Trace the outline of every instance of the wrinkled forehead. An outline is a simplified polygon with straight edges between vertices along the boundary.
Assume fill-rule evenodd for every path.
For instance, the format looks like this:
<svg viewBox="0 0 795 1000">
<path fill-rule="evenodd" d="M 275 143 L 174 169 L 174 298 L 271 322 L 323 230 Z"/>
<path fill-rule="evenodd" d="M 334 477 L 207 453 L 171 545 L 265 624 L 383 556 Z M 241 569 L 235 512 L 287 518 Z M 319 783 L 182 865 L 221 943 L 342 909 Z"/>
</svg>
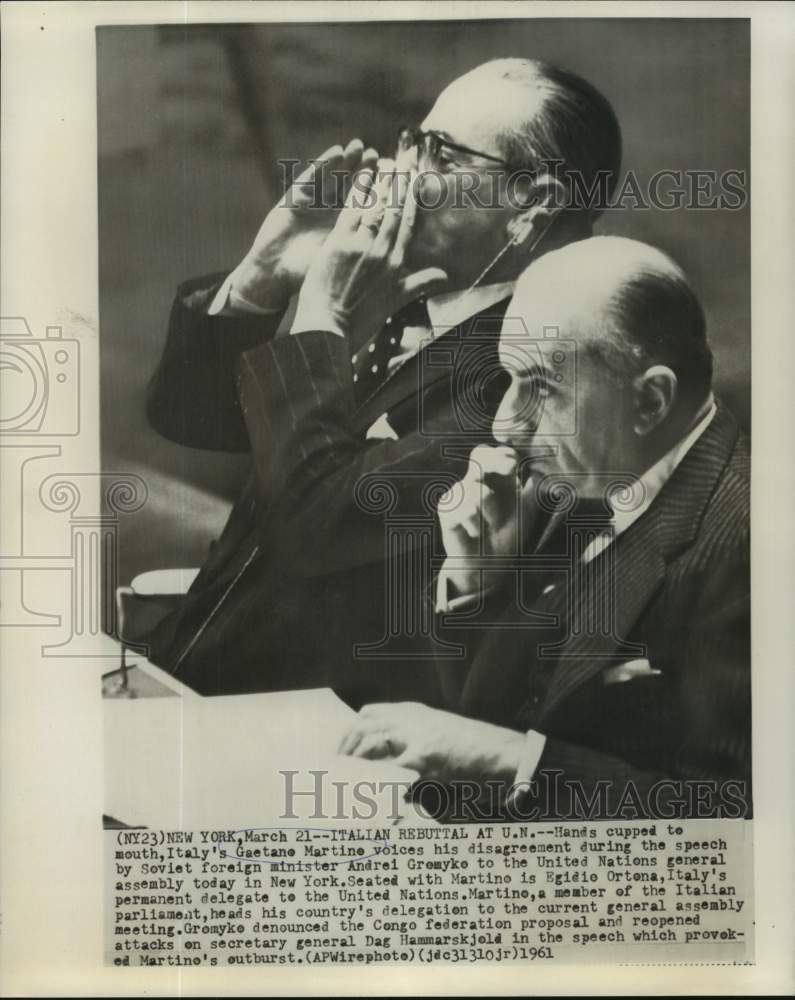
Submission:
<svg viewBox="0 0 795 1000">
<path fill-rule="evenodd" d="M 499 352 L 500 363 L 503 368 L 519 376 L 536 376 L 551 377 L 557 379 L 562 367 L 574 365 L 579 348 L 587 343 L 584 339 L 565 335 L 571 331 L 567 328 L 555 327 L 546 327 L 538 337 L 531 336 L 528 328 L 519 324 L 505 324 L 500 337 Z"/>
<path fill-rule="evenodd" d="M 499 352 L 502 366 L 516 372 L 557 372 L 563 363 L 571 364 L 576 356 L 584 359 L 586 348 L 603 336 L 609 325 L 608 300 L 604 294 L 589 295 L 583 288 L 578 289 L 575 275 L 561 275 L 557 281 L 554 275 L 547 273 L 531 285 L 526 284 L 518 290 L 511 301 L 501 328 Z"/>
<path fill-rule="evenodd" d="M 452 141 L 488 152 L 500 151 L 502 137 L 508 132 L 519 127 L 537 112 L 541 104 L 541 94 L 514 82 L 500 79 L 490 79 L 487 75 L 468 74 L 451 83 L 439 96 L 436 102 L 422 123 L 422 128 L 444 132 Z"/>
</svg>

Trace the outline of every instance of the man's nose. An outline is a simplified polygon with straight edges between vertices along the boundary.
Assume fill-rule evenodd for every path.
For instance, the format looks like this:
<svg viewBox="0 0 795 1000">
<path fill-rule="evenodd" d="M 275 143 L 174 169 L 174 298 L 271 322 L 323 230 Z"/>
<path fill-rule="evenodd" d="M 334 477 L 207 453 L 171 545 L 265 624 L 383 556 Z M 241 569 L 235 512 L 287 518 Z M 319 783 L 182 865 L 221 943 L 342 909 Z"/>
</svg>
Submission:
<svg viewBox="0 0 795 1000">
<path fill-rule="evenodd" d="M 498 443 L 514 447 L 522 438 L 526 439 L 528 434 L 532 434 L 533 428 L 527 426 L 526 422 L 521 421 L 513 407 L 502 405 L 498 410 L 493 420 L 492 427 L 492 435 Z"/>
<path fill-rule="evenodd" d="M 537 431 L 539 413 L 537 406 L 529 405 L 527 400 L 523 400 L 519 394 L 509 389 L 502 401 L 494 417 L 492 427 L 492 436 L 500 443 L 515 447 L 528 441 Z"/>
</svg>

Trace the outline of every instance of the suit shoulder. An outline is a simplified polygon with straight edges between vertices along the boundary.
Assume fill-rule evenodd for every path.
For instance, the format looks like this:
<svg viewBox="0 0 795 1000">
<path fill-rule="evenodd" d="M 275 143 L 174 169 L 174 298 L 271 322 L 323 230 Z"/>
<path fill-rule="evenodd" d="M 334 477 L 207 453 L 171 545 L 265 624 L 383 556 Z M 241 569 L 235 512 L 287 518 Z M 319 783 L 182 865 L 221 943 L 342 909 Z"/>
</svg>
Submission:
<svg viewBox="0 0 795 1000">
<path fill-rule="evenodd" d="M 750 450 L 747 435 L 740 433 L 718 482 L 706 510 L 697 541 L 697 546 L 702 549 L 707 548 L 714 554 L 746 560 L 749 556 L 750 532 Z"/>
<path fill-rule="evenodd" d="M 733 448 L 723 473 L 718 480 L 712 502 L 709 507 L 718 509 L 727 517 L 731 511 L 736 516 L 743 517 L 748 520 L 750 512 L 750 472 L 751 468 L 750 443 L 747 435 L 741 431 Z"/>
</svg>

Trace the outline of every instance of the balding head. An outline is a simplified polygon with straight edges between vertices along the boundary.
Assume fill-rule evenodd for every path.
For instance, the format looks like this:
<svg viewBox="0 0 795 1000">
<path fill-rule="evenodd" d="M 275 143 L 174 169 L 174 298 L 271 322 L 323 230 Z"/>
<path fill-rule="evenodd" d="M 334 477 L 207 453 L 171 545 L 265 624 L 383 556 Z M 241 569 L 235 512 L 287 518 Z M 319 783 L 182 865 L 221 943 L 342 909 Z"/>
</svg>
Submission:
<svg viewBox="0 0 795 1000">
<path fill-rule="evenodd" d="M 501 362 L 511 375 L 511 383 L 494 421 L 495 438 L 518 447 L 545 445 L 554 448 L 557 459 L 545 458 L 547 470 L 604 472 L 609 469 L 639 473 L 653 464 L 684 434 L 710 394 L 712 358 L 706 338 L 704 313 L 682 270 L 661 251 L 632 240 L 615 237 L 597 237 L 570 244 L 539 259 L 520 277 L 504 323 L 500 346 Z"/>
<path fill-rule="evenodd" d="M 688 395 L 696 403 L 701 402 L 711 386 L 712 357 L 706 336 L 704 313 L 682 269 L 662 251 L 643 243 L 622 237 L 605 236 L 582 240 L 545 255 L 523 273 L 516 287 L 512 309 L 527 321 L 532 318 L 536 325 L 566 327 L 568 337 L 576 337 L 580 350 L 599 355 L 613 374 L 622 379 L 631 378 L 654 365 L 666 365 L 676 374 L 680 395 Z"/>
<path fill-rule="evenodd" d="M 421 131 L 445 143 L 434 153 L 429 145 L 418 159 L 419 183 L 414 187 L 419 209 L 407 255 L 411 267 L 440 266 L 448 273 L 451 290 L 468 288 L 475 280 L 497 283 L 515 279 L 535 255 L 589 234 L 599 207 L 571 195 L 572 177 L 588 189 L 601 188 L 597 202 L 604 202 L 616 182 L 621 158 L 621 132 L 610 104 L 594 87 L 576 75 L 535 59 L 507 58 L 487 62 L 451 82 L 440 95 L 421 124 Z"/>
<path fill-rule="evenodd" d="M 471 114 L 479 114 L 492 127 L 497 148 L 514 168 L 537 170 L 544 164 L 559 164 L 561 174 L 577 173 L 585 190 L 601 185 L 600 200 L 606 204 L 617 183 L 622 153 L 622 139 L 619 123 L 608 100 L 586 80 L 570 71 L 538 59 L 516 57 L 495 59 L 480 65 L 452 82 L 437 101 L 437 108 L 455 102 L 460 109 L 462 100 Z M 588 207 L 587 213 L 596 217 L 600 209 Z"/>
</svg>

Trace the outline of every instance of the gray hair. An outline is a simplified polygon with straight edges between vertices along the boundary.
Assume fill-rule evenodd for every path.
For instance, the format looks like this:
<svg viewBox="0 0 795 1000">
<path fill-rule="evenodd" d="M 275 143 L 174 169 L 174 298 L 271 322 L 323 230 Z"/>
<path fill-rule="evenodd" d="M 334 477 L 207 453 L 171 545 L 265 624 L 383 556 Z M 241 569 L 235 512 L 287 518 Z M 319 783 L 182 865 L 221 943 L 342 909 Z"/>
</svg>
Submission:
<svg viewBox="0 0 795 1000">
<path fill-rule="evenodd" d="M 622 140 L 620 127 L 611 104 L 595 87 L 574 73 L 537 59 L 517 58 L 501 58 L 482 64 L 471 73 L 511 82 L 526 88 L 542 98 L 541 106 L 523 122 L 509 128 L 503 136 L 504 155 L 512 165 L 530 170 L 536 169 L 542 164 L 560 164 L 569 187 L 570 207 L 585 208 L 591 217 L 596 217 L 605 206 L 617 185 L 622 153 Z"/>
<path fill-rule="evenodd" d="M 638 374 L 655 364 L 665 365 L 673 371 L 681 388 L 694 397 L 703 398 L 710 389 L 713 371 L 713 358 L 706 334 L 706 319 L 700 303 L 682 271 L 671 261 L 668 269 L 642 267 L 620 286 L 612 298 L 610 312 L 616 335 L 606 341 L 613 349 L 614 359 L 619 356 L 626 375 Z"/>
<path fill-rule="evenodd" d="M 562 318 L 573 311 L 582 333 L 580 347 L 586 354 L 597 357 L 618 384 L 625 385 L 654 365 L 665 365 L 673 371 L 684 396 L 698 402 L 704 399 L 711 386 L 713 363 L 704 311 L 683 270 L 665 252 L 642 242 L 619 236 L 596 236 L 570 243 L 539 258 L 520 276 L 516 291 L 530 304 L 537 298 L 539 288 L 558 302 Z"/>
</svg>

